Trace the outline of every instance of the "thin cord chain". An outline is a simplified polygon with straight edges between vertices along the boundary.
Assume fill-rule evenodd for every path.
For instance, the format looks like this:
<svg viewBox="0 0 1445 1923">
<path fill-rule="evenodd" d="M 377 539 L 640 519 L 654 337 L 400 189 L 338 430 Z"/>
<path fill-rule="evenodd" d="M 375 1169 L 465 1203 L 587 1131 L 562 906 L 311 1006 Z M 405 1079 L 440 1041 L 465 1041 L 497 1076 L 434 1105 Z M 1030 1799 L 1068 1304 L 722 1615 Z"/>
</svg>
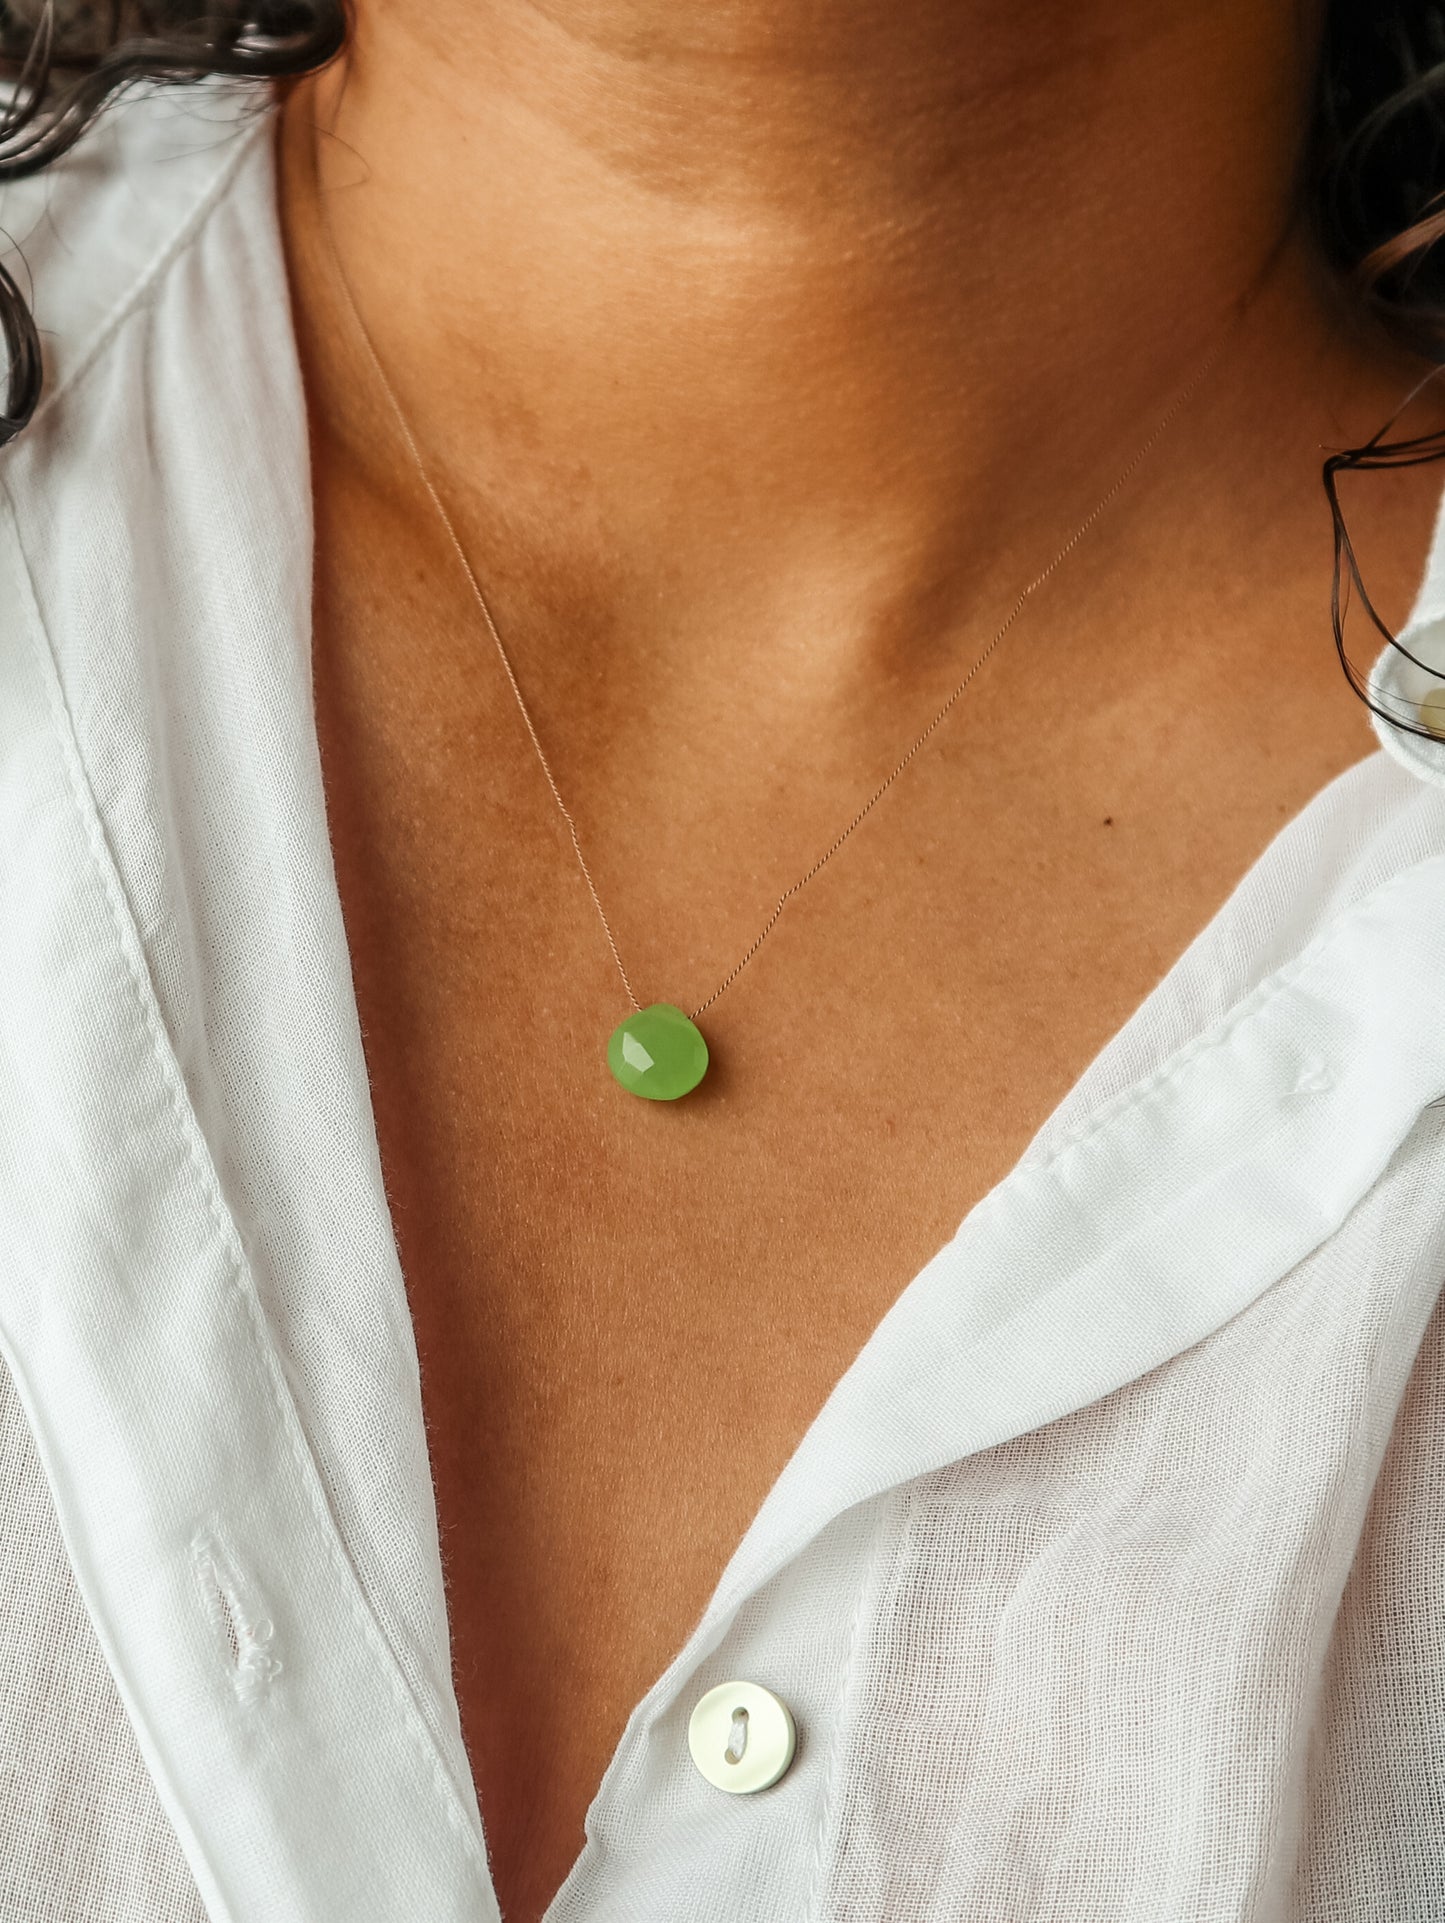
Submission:
<svg viewBox="0 0 1445 1923">
<path fill-rule="evenodd" d="M 721 997 L 753 960 L 789 905 L 834 857 L 925 746 L 1008 634 L 1033 594 L 1046 583 L 1085 538 L 1211 372 L 1250 303 L 1248 298 L 1238 303 L 1227 325 L 1189 379 L 1176 391 L 1160 418 L 1103 495 L 1047 565 L 1026 585 L 982 652 L 906 752 L 813 865 L 783 892 L 755 940 L 715 990 L 690 1013 L 694 1021 Z M 364 321 L 336 246 L 324 193 L 318 189 L 318 207 L 336 275 L 359 338 L 422 483 L 456 555 L 488 631 L 554 803 L 565 822 L 576 859 L 632 1009 L 641 1009 L 583 849 L 576 822 L 564 799 L 526 703 L 509 654 L 471 562 L 427 466 L 410 425 Z"/>
<path fill-rule="evenodd" d="M 1079 525 L 1053 559 L 1027 584 L 996 631 L 935 715 L 826 851 L 782 895 L 755 941 L 711 996 L 693 1012 L 693 1020 L 716 1001 L 751 962 L 791 901 L 807 886 L 839 850 L 925 746 L 1007 635 L 1032 595 L 1050 579 L 1098 521 L 1215 365 L 1233 328 L 1232 324 L 1170 403 L 1149 434 L 1117 476 L 1113 484 Z"/>
<path fill-rule="evenodd" d="M 554 801 L 568 829 L 573 850 L 629 1000 L 636 1011 L 642 1007 L 634 991 L 581 844 L 576 822 L 564 799 L 522 693 L 513 665 L 469 558 L 450 515 L 434 483 L 408 421 L 360 313 L 350 282 L 341 264 L 323 194 L 317 195 L 332 261 L 356 330 L 421 480 L 461 566 L 489 632 L 536 757 Z"/>
</svg>

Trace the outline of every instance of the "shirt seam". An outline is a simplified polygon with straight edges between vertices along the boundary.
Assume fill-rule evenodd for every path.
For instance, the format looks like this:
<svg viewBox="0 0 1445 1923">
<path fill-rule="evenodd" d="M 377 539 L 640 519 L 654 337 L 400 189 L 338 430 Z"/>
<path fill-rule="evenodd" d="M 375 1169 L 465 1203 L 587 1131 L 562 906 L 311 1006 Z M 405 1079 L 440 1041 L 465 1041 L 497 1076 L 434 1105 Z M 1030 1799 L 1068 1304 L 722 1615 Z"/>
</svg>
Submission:
<svg viewBox="0 0 1445 1923">
<path fill-rule="evenodd" d="M 275 104 L 268 99 L 252 123 L 236 132 L 236 148 L 180 223 L 161 240 L 145 265 L 137 272 L 98 323 L 87 342 L 54 383 L 45 390 L 27 425 L 33 429 L 100 360 L 126 321 L 192 243 L 229 190 L 256 140 L 269 125 Z M 24 447 L 24 435 L 9 444 Z"/>
<path fill-rule="evenodd" d="M 859 1655 L 865 1620 L 876 1613 L 878 1602 L 892 1592 L 911 1535 L 914 1503 L 911 1483 L 889 1491 L 889 1506 L 893 1509 L 892 1528 L 886 1533 L 880 1530 L 859 1588 L 849 1625 L 843 1658 L 836 1733 L 830 1750 L 804 1908 L 807 1923 L 822 1923 L 827 1885 L 827 1846 L 835 1831 L 841 1784 L 847 1778 L 842 1759 L 849 1732 L 850 1716 L 859 1695 Z"/>
</svg>

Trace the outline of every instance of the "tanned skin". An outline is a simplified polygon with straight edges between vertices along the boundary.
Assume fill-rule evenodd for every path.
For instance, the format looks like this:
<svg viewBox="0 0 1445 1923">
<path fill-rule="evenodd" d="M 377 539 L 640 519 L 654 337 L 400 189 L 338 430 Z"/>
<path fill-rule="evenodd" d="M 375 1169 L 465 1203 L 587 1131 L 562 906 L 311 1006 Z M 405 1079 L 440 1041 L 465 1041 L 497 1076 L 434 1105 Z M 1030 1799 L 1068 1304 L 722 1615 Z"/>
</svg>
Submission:
<svg viewBox="0 0 1445 1923">
<path fill-rule="evenodd" d="M 877 1322 L 1293 814 L 1375 744 L 1331 651 L 1322 451 L 1368 437 L 1418 371 L 1349 318 L 1292 209 L 1316 51 L 1287 0 L 487 0 L 360 0 L 349 56 L 290 95 L 280 128 L 282 208 L 312 429 L 317 537 L 315 676 L 323 767 L 384 1163 L 420 1350 L 464 1729 L 507 1923 L 537 1923 L 582 1846 L 584 1816 L 631 1709 L 683 1642 L 770 1485 Z M 682 1104 L 640 1103 L 610 1081 L 602 1051 L 627 1002 L 496 660 L 340 303 L 316 209 L 321 190 L 354 291 L 493 603 L 642 997 L 696 1006 L 940 703 L 1018 593 L 1104 492 L 1288 231 L 1270 280 L 1210 378 L 1102 522 L 1035 601 L 933 742 L 705 1020 L 715 1068 Z M 1408 609 L 1441 477 L 1427 469 L 1355 485 L 1361 546 L 1387 613 Z"/>
</svg>

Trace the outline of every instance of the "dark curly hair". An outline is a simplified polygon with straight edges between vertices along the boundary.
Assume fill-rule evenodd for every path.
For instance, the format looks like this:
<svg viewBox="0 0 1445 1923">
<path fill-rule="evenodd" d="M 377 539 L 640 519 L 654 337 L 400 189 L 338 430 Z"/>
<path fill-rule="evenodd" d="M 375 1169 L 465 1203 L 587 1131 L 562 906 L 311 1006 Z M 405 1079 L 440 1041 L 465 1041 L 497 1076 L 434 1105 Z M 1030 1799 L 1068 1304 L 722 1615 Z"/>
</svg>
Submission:
<svg viewBox="0 0 1445 1923">
<path fill-rule="evenodd" d="M 1361 313 L 1373 315 L 1394 338 L 1434 365 L 1445 366 L 1445 6 L 1417 0 L 1326 0 L 1311 129 L 1300 185 L 1321 251 Z M 70 148 L 112 98 L 139 82 L 193 82 L 216 74 L 271 83 L 297 78 L 326 64 L 346 43 L 350 0 L 0 0 L 0 71 L 9 75 L 8 103 L 0 109 L 0 182 L 39 171 Z M 1364 588 L 1338 498 L 1339 473 L 1445 458 L 1445 433 L 1389 442 L 1388 425 L 1363 447 L 1339 451 L 1325 465 L 1324 480 L 1335 525 L 1334 628 L 1342 662 L 1354 688 L 1374 707 L 1363 677 L 1345 655 L 1342 610 L 1353 589 L 1373 626 L 1394 642 Z M 15 437 L 29 420 L 41 395 L 42 363 L 34 321 L 18 284 L 0 265 L 0 333 L 9 363 L 0 412 L 0 445 Z M 1423 734 L 1406 716 L 1389 715 L 1395 726 Z"/>
</svg>

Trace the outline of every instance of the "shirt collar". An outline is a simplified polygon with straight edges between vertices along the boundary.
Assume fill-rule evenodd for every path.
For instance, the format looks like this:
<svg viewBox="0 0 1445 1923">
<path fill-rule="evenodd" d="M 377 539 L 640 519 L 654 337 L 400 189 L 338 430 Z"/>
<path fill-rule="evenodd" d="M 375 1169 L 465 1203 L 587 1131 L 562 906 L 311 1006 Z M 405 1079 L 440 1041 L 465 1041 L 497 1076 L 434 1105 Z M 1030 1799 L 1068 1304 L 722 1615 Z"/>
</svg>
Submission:
<svg viewBox="0 0 1445 1923">
<path fill-rule="evenodd" d="M 1040 1156 L 1028 1155 L 979 1205 L 895 1304 L 804 1440 L 724 1575 L 710 1613 L 714 1627 L 842 1510 L 898 1484 L 1071 1413 L 1179 1354 L 1231 1319 L 1327 1238 L 1379 1176 L 1426 1106 L 1445 1094 L 1445 856 L 1409 867 L 1354 905 L 1223 1019 Z"/>
</svg>

